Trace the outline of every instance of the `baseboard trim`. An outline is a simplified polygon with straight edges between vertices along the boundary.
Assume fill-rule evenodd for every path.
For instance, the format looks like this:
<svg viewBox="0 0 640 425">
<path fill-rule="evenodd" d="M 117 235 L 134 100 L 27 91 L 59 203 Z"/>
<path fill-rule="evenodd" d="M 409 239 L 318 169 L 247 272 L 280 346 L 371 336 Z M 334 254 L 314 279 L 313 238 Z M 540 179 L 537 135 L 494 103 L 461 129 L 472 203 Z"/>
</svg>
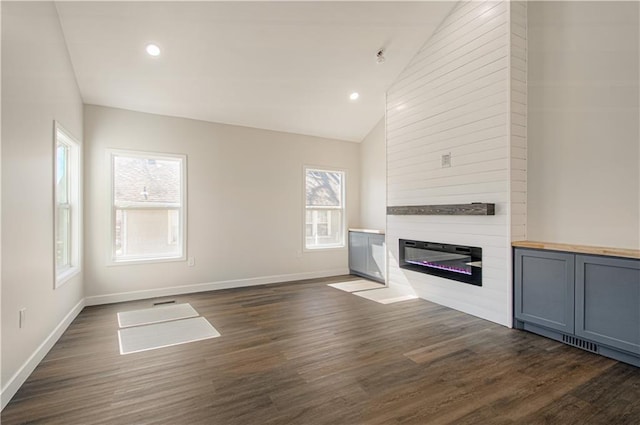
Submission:
<svg viewBox="0 0 640 425">
<path fill-rule="evenodd" d="M 35 369 L 81 311 L 85 306 L 85 299 L 81 299 L 69 312 L 49 335 L 40 345 L 20 368 L 11 378 L 1 391 L 0 396 L 0 411 L 6 406 L 26 380 Z"/>
<path fill-rule="evenodd" d="M 340 268 L 320 271 L 277 275 L 262 277 L 221 281 L 163 288 L 101 295 L 89 296 L 85 298 L 85 306 L 91 306 L 146 299 L 217 290 L 262 285 L 266 284 L 290 282 L 292 281 L 327 277 L 343 275 L 348 275 L 350 271 L 346 268 Z"/>
</svg>

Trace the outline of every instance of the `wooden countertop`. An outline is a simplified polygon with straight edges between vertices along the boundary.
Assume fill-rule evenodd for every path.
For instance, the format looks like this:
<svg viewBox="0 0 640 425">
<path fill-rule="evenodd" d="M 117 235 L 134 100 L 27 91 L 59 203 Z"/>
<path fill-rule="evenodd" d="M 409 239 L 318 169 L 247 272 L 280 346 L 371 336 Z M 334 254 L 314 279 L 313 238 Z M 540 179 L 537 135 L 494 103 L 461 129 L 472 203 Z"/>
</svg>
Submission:
<svg viewBox="0 0 640 425">
<path fill-rule="evenodd" d="M 347 229 L 351 232 L 360 232 L 365 233 L 380 234 L 384 235 L 385 234 L 384 231 L 371 229 L 366 229 L 352 228 Z"/>
<path fill-rule="evenodd" d="M 602 247 L 583 245 L 566 244 L 534 241 L 517 241 L 512 243 L 512 247 L 538 249 L 543 250 L 564 251 L 569 252 L 598 255 L 631 258 L 636 259 L 640 259 L 640 250 L 606 247 Z"/>
</svg>

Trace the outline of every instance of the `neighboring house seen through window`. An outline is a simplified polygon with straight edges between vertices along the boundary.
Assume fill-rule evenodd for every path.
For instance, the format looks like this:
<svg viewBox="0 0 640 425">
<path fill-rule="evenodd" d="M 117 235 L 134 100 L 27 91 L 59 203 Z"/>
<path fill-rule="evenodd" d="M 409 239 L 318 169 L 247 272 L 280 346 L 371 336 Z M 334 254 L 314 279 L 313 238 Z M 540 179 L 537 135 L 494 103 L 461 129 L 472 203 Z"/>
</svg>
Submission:
<svg viewBox="0 0 640 425">
<path fill-rule="evenodd" d="M 309 168 L 305 168 L 305 248 L 310 249 L 344 247 L 344 219 L 345 215 L 344 202 L 345 172 L 340 171 L 324 170 Z"/>
<path fill-rule="evenodd" d="M 54 231 L 55 279 L 54 287 L 58 287 L 80 271 L 80 228 L 81 213 L 80 190 L 80 145 L 74 138 L 57 123 L 55 123 L 55 162 L 54 166 L 55 174 L 54 190 L 55 194 Z"/>
<path fill-rule="evenodd" d="M 184 156 L 176 155 L 114 151 L 111 156 L 112 164 L 112 258 L 114 262 L 153 261 L 185 258 L 185 192 L 186 161 Z"/>
</svg>

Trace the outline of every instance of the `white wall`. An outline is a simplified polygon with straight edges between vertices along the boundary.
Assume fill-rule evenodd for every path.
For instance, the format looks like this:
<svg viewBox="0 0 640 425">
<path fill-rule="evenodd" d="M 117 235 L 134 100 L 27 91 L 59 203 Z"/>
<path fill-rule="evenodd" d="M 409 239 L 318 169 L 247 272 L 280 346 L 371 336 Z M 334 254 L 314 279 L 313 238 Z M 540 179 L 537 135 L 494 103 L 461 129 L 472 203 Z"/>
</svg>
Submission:
<svg viewBox="0 0 640 425">
<path fill-rule="evenodd" d="M 347 171 L 347 193 L 348 225 L 356 225 L 359 219 L 359 145 L 355 143 L 183 119 L 96 106 L 85 106 L 85 162 L 87 173 L 85 189 L 85 285 L 89 303 L 95 303 L 215 288 L 348 273 L 347 249 L 303 252 L 303 165 L 339 168 Z M 107 266 L 109 251 L 109 170 L 106 152 L 107 148 L 186 154 L 188 174 L 188 256 L 195 257 L 195 267 L 188 267 L 186 262 Z"/>
<path fill-rule="evenodd" d="M 529 198 L 528 209 L 529 231 L 528 239 L 555 242 L 640 249 L 640 201 L 639 60 L 639 2 L 529 2 L 529 156 L 528 161 Z"/>
<path fill-rule="evenodd" d="M 53 136 L 54 120 L 58 121 L 79 140 L 82 136 L 82 103 L 53 3 L 3 2 L 2 7 L 2 248 L 2 381 L 2 404 L 3 407 L 47 350 L 38 347 L 56 341 L 49 335 L 58 334 L 64 329 L 57 328 L 69 313 L 77 313 L 76 307 L 83 297 L 82 274 L 54 290 L 53 211 Z M 25 327 L 18 329 L 19 308 L 27 308 L 27 318 Z"/>
<path fill-rule="evenodd" d="M 385 121 L 383 117 L 363 140 L 360 144 L 360 159 L 361 167 L 360 180 L 361 184 L 360 195 L 360 218 L 359 227 L 384 231 L 386 227 L 386 156 L 385 133 Z"/>
<path fill-rule="evenodd" d="M 387 121 L 388 204 L 392 206 L 487 202 L 496 204 L 496 216 L 387 216 L 387 244 L 389 251 L 389 284 L 410 286 L 420 297 L 506 325 L 511 325 L 511 191 L 510 42 L 510 6 L 508 2 L 470 2 L 459 2 L 388 92 Z M 398 268 L 398 242 L 400 238 L 475 246 L 483 248 L 483 286 L 479 287 Z M 441 168 L 441 154 L 452 153 L 452 167 Z"/>
</svg>

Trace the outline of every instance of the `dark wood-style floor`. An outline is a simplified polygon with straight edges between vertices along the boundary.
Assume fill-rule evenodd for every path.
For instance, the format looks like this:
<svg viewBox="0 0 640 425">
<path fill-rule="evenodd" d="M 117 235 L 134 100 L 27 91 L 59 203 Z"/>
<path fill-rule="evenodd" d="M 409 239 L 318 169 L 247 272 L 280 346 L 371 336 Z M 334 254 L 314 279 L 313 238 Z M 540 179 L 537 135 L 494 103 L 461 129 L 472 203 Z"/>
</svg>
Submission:
<svg viewBox="0 0 640 425">
<path fill-rule="evenodd" d="M 282 424 L 530 424 L 640 424 L 640 369 L 521 331 L 512 330 L 420 299 L 385 306 L 326 286 L 328 282 L 349 279 L 344 277 L 177 296 L 177 302 L 189 302 L 223 334 L 219 338 L 123 356 L 119 355 L 116 312 L 151 306 L 151 300 L 85 308 L 3 411 L 2 424 Z"/>
</svg>

